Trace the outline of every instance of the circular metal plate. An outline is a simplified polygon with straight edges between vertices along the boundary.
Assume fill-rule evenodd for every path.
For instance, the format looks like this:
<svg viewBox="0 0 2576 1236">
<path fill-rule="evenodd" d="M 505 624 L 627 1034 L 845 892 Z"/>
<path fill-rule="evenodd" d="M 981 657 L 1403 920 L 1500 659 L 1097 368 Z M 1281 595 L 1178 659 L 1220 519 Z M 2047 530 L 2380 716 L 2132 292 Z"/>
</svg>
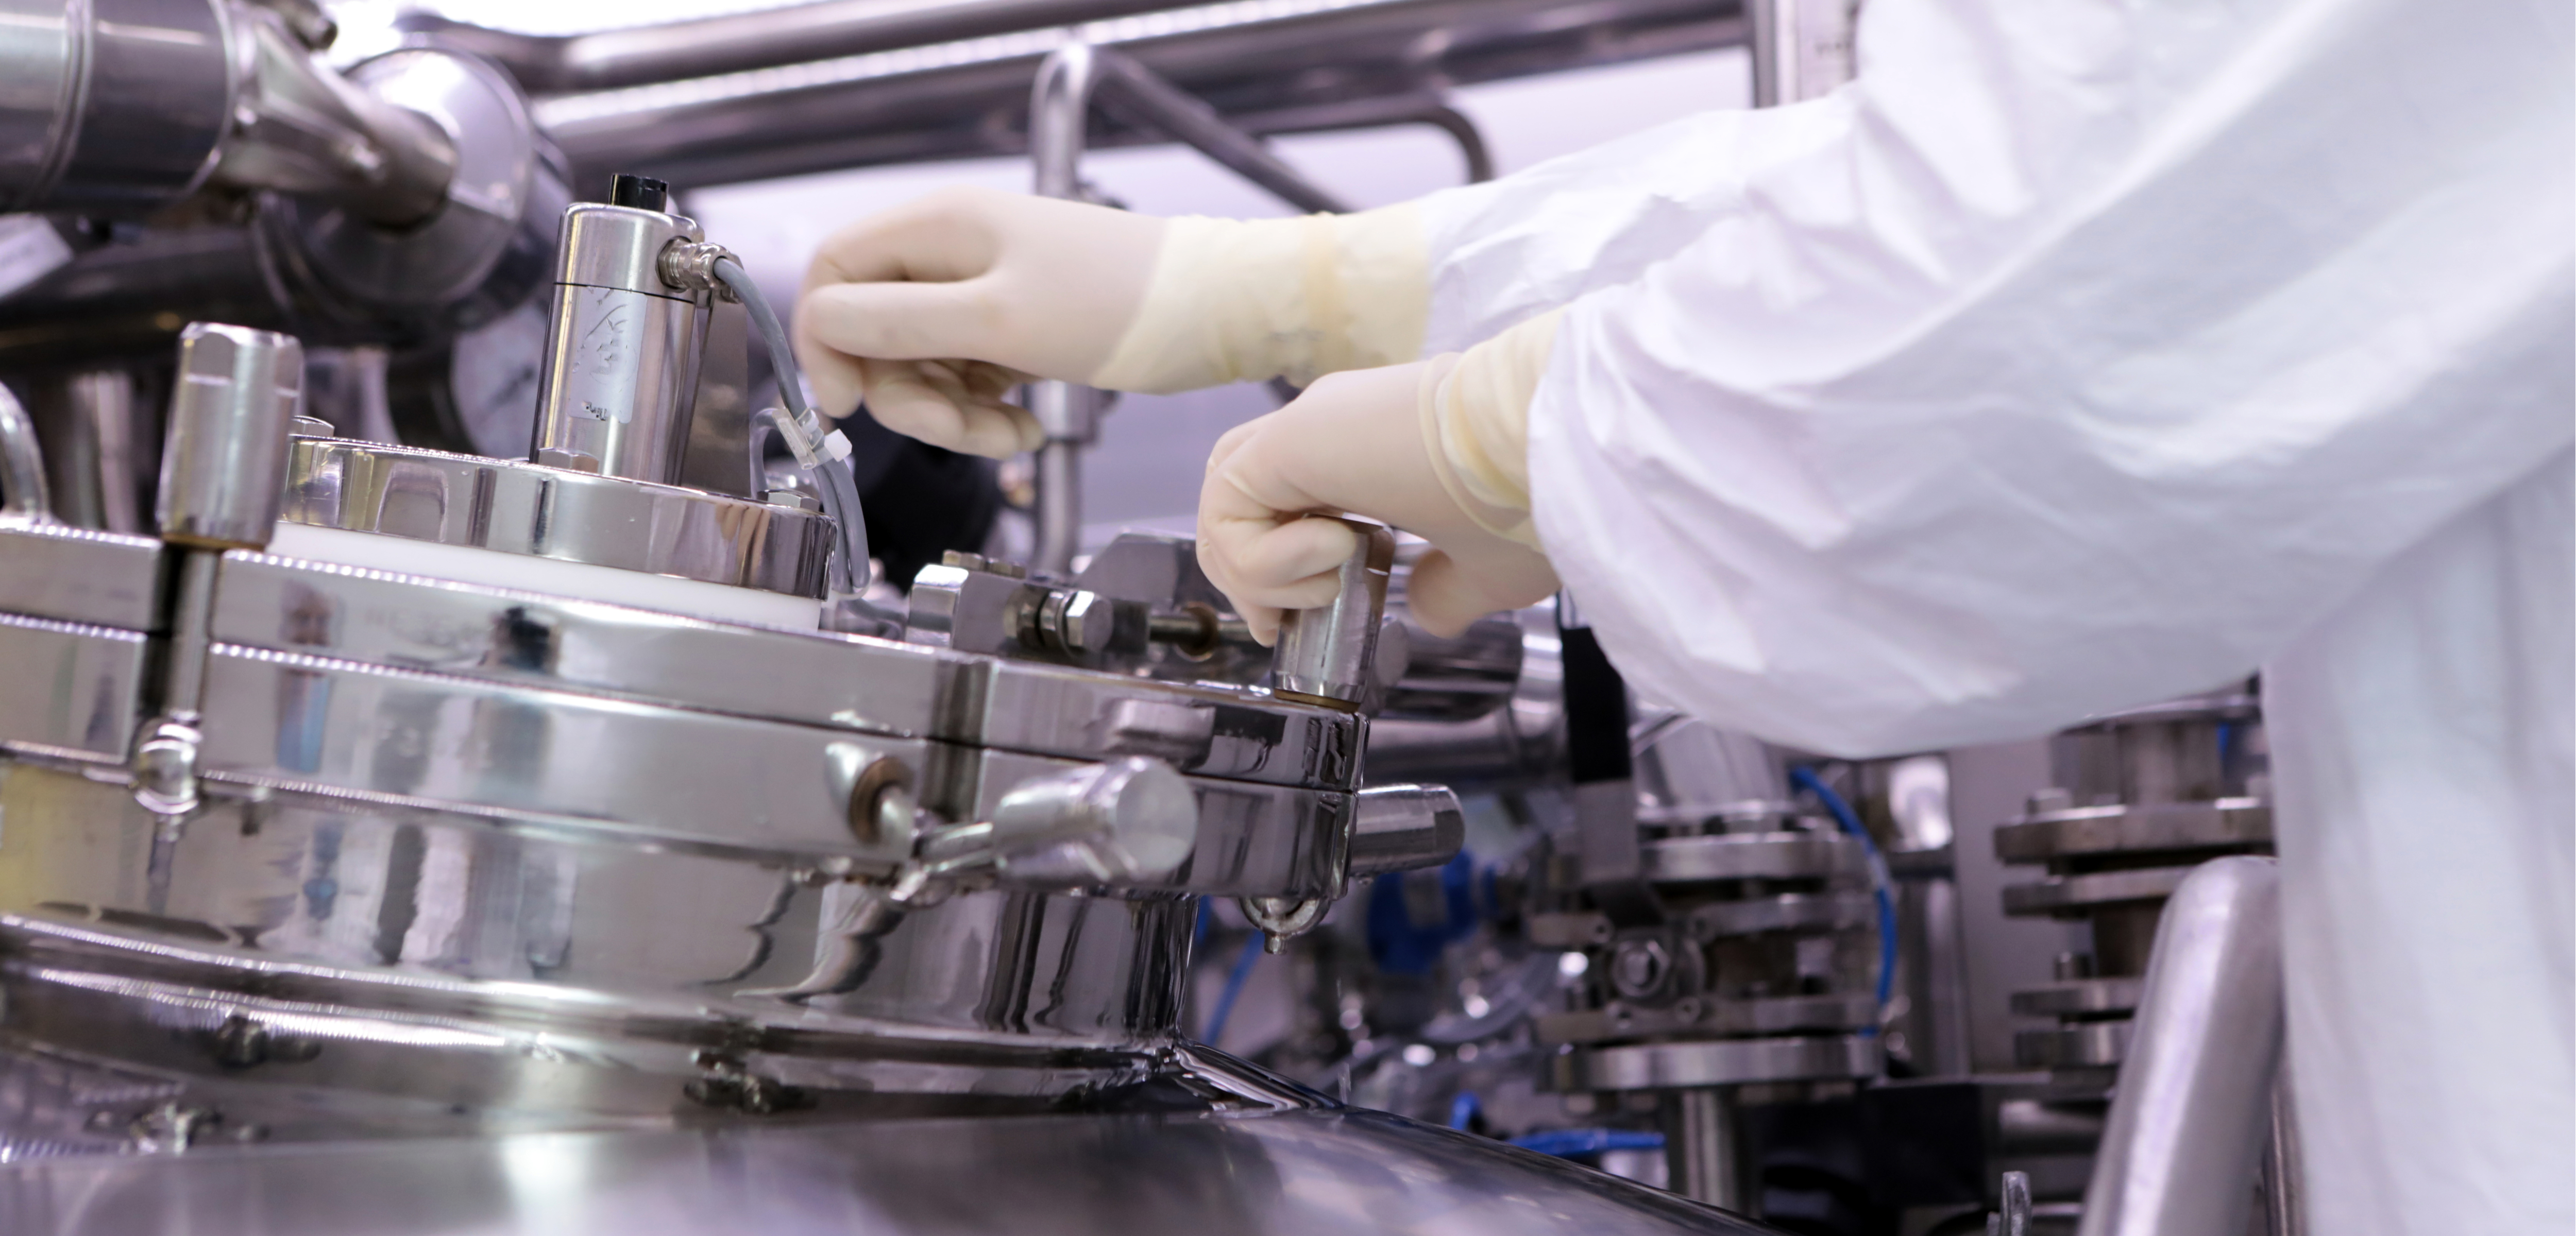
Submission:
<svg viewBox="0 0 2576 1236">
<path fill-rule="evenodd" d="M 1671 838 L 1645 843 L 1643 853 L 1646 879 L 1653 882 L 1697 882 L 1738 879 L 1815 879 L 1864 873 L 1865 857 L 1857 843 L 1838 834 L 1787 832 L 1720 834 Z"/>
<path fill-rule="evenodd" d="M 547 279 L 561 215 L 571 196 L 555 166 L 559 160 L 536 129 L 523 96 L 507 75 L 475 57 L 429 48 L 406 48 L 357 64 L 346 76 L 380 98 L 429 117 L 454 139 L 458 161 L 445 207 L 420 226 L 395 231 L 368 224 L 339 207 L 280 195 L 262 197 L 257 233 L 261 245 L 301 279 L 300 293 L 320 297 L 330 319 L 370 320 L 410 327 L 473 328 L 526 301 Z"/>
<path fill-rule="evenodd" d="M 1672 1042 L 1572 1050 L 1555 1057 L 1555 1081 L 1559 1090 L 1630 1090 L 1699 1087 L 1768 1082 L 1862 1078 L 1875 1075 L 1881 1066 L 1877 1041 L 1855 1035 L 1808 1038 L 1758 1038 Z"/>
<path fill-rule="evenodd" d="M 2010 997 L 2010 1009 L 2014 1015 L 2038 1017 L 2091 1016 L 2135 1011 L 2143 981 L 2133 976 L 2074 980 L 2013 992 Z"/>
<path fill-rule="evenodd" d="M 2015 1032 L 2015 1061 L 2023 1068 L 2109 1067 L 2121 1064 L 2130 1035 L 2131 1023 L 2126 1020 L 2105 1020 Z"/>
<path fill-rule="evenodd" d="M 2201 850 L 2271 845 L 2273 834 L 2270 804 L 2256 798 L 2234 798 L 2205 802 L 2093 807 L 2050 812 L 1997 828 L 1994 841 L 1996 856 L 2007 863 L 2034 863 L 2067 856 L 2115 853 Z"/>
<path fill-rule="evenodd" d="M 813 598 L 825 593 L 825 565 L 836 536 L 830 522 L 819 514 L 696 490 L 486 458 L 347 440 L 298 438 L 292 440 L 282 519 L 288 522 L 593 564 Z"/>
<path fill-rule="evenodd" d="M 2024 916 L 2074 913 L 2100 906 L 2161 900 L 2170 896 L 2193 867 L 2174 867 L 2105 872 L 2057 878 L 2004 888 L 2003 904 L 2008 915 Z"/>
</svg>

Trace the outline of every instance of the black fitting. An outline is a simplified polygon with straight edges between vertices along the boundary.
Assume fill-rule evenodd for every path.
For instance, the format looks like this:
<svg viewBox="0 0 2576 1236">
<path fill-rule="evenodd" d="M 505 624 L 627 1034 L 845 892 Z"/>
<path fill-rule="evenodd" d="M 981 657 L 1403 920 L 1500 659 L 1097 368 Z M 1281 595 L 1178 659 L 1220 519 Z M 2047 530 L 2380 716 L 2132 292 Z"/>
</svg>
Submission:
<svg viewBox="0 0 2576 1236">
<path fill-rule="evenodd" d="M 667 213 L 669 198 L 668 184 L 648 177 L 620 173 L 613 177 L 609 202 L 614 205 Z"/>
</svg>

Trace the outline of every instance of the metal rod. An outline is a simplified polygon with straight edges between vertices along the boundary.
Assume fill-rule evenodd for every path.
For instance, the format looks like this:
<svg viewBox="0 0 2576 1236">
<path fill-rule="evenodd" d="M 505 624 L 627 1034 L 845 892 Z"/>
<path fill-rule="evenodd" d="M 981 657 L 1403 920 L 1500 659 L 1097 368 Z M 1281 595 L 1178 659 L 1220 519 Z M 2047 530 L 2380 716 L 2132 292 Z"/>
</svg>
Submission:
<svg viewBox="0 0 2576 1236">
<path fill-rule="evenodd" d="M 2205 862 L 2185 878 L 2165 907 L 2100 1150 L 2087 1188 L 2079 1236 L 2198 1236 L 2245 1231 L 2273 1111 L 2272 1096 L 2284 1038 L 2276 866 L 2270 859 L 2239 856 Z"/>
<path fill-rule="evenodd" d="M 185 550 L 183 554 L 162 683 L 161 714 L 192 722 L 202 711 L 207 660 L 211 645 L 211 616 L 221 552 L 205 550 Z"/>
<path fill-rule="evenodd" d="M 792 72 L 755 71 L 540 99 L 533 110 L 583 178 L 640 166 L 676 185 L 715 184 L 856 166 L 1022 150 L 1021 129 L 987 119 L 1019 108 L 1043 57 L 1071 42 L 1120 48 L 1178 87 L 1213 102 L 1242 128 L 1246 116 L 1314 107 L 1318 74 L 1331 74 L 1333 106 L 1387 98 L 1416 104 L 1453 85 L 1734 46 L 1744 42 L 1744 21 L 1731 0 L 1272 0 L 1158 7 L 1165 11 L 831 59 L 819 43 L 802 48 Z M 434 44 L 477 50 L 486 33 L 450 26 L 427 35 Z"/>
<path fill-rule="evenodd" d="M 147 529 L 150 513 L 141 500 L 135 430 L 134 378 L 123 368 L 88 371 L 74 376 L 67 384 L 72 409 L 87 427 L 94 447 L 96 479 L 102 526 L 117 533 L 141 533 Z"/>
<path fill-rule="evenodd" d="M 50 496 L 45 476 L 42 448 L 32 419 L 11 390 L 0 385 L 0 515 L 40 522 L 53 522 Z"/>
<path fill-rule="evenodd" d="M 1036 454 L 1036 542 L 1031 565 L 1036 570 L 1067 574 L 1079 549 L 1082 524 L 1081 444 L 1067 440 L 1051 440 L 1042 445 Z"/>
<path fill-rule="evenodd" d="M 1669 1184 L 1673 1192 L 1722 1208 L 1741 1212 L 1747 1209 L 1741 1145 L 1732 1095 L 1722 1088 L 1692 1088 L 1667 1092 L 1664 1115 Z"/>
<path fill-rule="evenodd" d="M 1155 129 L 1185 143 L 1286 202 L 1308 212 L 1343 213 L 1352 209 L 1344 200 L 1314 184 L 1276 155 L 1258 138 L 1227 122 L 1213 107 L 1179 89 L 1131 57 L 1109 48 L 1083 48 L 1100 82 L 1112 88 L 1100 94 L 1104 107 L 1134 124 Z"/>
</svg>

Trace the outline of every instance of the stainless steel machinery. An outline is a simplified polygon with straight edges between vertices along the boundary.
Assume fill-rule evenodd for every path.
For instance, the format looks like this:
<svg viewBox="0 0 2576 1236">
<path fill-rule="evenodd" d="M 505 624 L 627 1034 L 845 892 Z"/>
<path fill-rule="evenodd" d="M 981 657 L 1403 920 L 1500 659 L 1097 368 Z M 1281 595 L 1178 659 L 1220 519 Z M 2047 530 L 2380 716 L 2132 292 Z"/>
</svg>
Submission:
<svg viewBox="0 0 2576 1236">
<path fill-rule="evenodd" d="M 748 280 L 639 183 L 563 222 L 550 373 L 525 461 L 342 440 L 296 411 L 304 369 L 293 337 L 212 324 L 184 331 L 153 536 L 69 528 L 43 509 L 32 437 L 7 405 L 11 510 L 0 530 L 0 1160 L 0 1225 L 14 1231 L 693 1230 L 713 1214 L 779 1231 L 845 1230 L 850 1214 L 905 1232 L 1073 1215 L 1074 1227 L 1350 1229 L 1359 1198 L 1380 1226 L 1539 1230 L 1561 1213 L 1613 1231 L 1732 1230 L 1732 1220 L 1520 1152 L 1363 1114 L 1181 1038 L 1176 1022 L 1196 900 L 1227 897 L 1278 940 L 1307 929 L 1358 879 L 1446 861 L 1459 847 L 1457 804 L 1445 789 L 1361 782 L 1390 545 L 1377 529 L 1335 607 L 1293 615 L 1277 661 L 1247 640 L 1180 540 L 1130 537 L 1070 579 L 964 557 L 924 572 L 899 639 L 832 631 L 863 541 L 801 490 L 744 499 L 669 483 L 705 312 Z M 795 406 L 771 419 L 828 494 L 843 443 Z"/>
</svg>

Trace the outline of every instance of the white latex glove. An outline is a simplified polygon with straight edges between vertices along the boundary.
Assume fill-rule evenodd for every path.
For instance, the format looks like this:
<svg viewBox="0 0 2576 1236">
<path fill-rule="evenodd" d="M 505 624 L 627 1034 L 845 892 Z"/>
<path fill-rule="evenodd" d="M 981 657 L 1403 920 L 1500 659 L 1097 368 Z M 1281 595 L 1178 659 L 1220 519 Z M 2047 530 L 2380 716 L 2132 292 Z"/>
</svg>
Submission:
<svg viewBox="0 0 2576 1236">
<path fill-rule="evenodd" d="M 1415 620 L 1435 635 L 1454 635 L 1483 614 L 1537 602 L 1558 588 L 1544 554 L 1472 517 L 1442 473 L 1455 467 L 1439 457 L 1434 407 L 1459 357 L 1445 356 L 1430 361 L 1326 375 L 1286 407 L 1228 432 L 1213 450 L 1198 510 L 1198 553 L 1201 564 L 1265 645 L 1274 641 L 1282 609 L 1317 607 L 1330 601 L 1338 588 L 1337 568 L 1356 548 L 1356 536 L 1339 522 L 1303 518 L 1312 513 L 1341 512 L 1376 519 L 1422 537 L 1434 546 L 1412 569 L 1406 595 Z"/>
<path fill-rule="evenodd" d="M 1038 377 L 1083 382 L 1103 365 L 1137 316 L 1167 223 L 1163 219 L 1078 203 L 977 189 L 946 190 L 859 221 L 828 238 L 810 266 L 793 325 L 796 348 L 823 411 L 845 417 L 864 397 L 874 417 L 891 429 L 947 449 L 999 457 L 1034 448 L 1043 438 L 1032 414 L 1003 400 L 1012 387 Z"/>
<path fill-rule="evenodd" d="M 880 422 L 937 445 L 1000 457 L 1038 442 L 1036 421 L 1001 396 L 1033 375 L 1123 391 L 1166 392 L 1284 375 L 1303 383 L 1322 373 L 1405 361 L 1419 354 L 1428 300 L 1427 249 L 1417 211 L 1408 205 L 1350 215 L 1247 221 L 1185 218 L 1166 221 L 1097 207 L 983 190 L 951 190 L 863 220 L 826 241 L 809 270 L 796 321 L 797 346 L 823 409 L 845 415 L 863 394 Z"/>
</svg>

